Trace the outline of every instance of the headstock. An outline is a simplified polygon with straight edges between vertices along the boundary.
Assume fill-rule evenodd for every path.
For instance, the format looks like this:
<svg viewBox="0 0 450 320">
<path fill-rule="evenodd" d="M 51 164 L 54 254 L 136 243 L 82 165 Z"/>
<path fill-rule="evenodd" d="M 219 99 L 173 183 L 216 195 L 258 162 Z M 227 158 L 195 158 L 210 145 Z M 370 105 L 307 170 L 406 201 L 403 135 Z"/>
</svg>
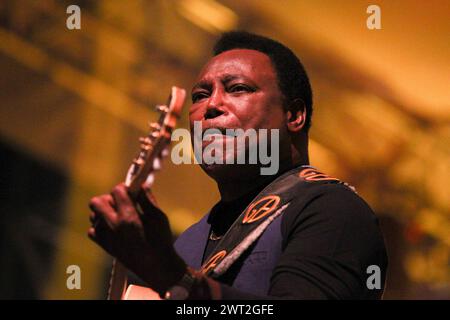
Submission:
<svg viewBox="0 0 450 320">
<path fill-rule="evenodd" d="M 139 139 L 140 143 L 140 150 L 130 167 L 127 174 L 125 183 L 128 188 L 128 192 L 132 198 L 136 198 L 142 188 L 148 189 L 153 182 L 153 173 L 161 168 L 162 158 L 168 155 L 168 150 L 171 140 L 171 134 L 176 125 L 177 121 L 181 114 L 182 107 L 186 96 L 186 90 L 173 86 L 171 92 L 167 105 L 158 105 L 156 108 L 161 114 L 157 122 L 149 123 L 149 130 L 147 135 Z"/>
</svg>

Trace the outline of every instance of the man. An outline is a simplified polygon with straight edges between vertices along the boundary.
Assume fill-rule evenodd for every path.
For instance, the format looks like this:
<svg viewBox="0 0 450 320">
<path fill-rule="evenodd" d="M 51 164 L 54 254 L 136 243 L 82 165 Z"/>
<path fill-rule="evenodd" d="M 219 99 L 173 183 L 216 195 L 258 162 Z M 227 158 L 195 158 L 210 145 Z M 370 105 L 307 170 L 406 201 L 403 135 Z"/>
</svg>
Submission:
<svg viewBox="0 0 450 320">
<path fill-rule="evenodd" d="M 203 148 L 212 145 L 234 145 L 233 153 L 249 152 L 250 143 L 245 144 L 245 150 L 237 150 L 234 136 L 225 134 L 226 129 L 261 129 L 278 130 L 278 140 L 269 142 L 278 144 L 279 169 L 276 175 L 261 175 L 261 163 L 252 164 L 202 163 L 202 169 L 217 182 L 221 199 L 206 216 L 182 234 L 173 247 L 167 218 L 148 198 L 143 201 L 145 215 L 139 216 L 123 184 L 117 185 L 111 193 L 91 199 L 91 219 L 96 225 L 89 230 L 89 236 L 109 253 L 117 258 L 163 297 L 171 299 L 273 299 L 277 298 L 310 299 L 379 299 L 383 292 L 387 261 L 384 243 L 374 214 L 364 201 L 347 185 L 318 171 L 309 165 L 308 150 L 308 131 L 311 124 L 312 106 L 312 94 L 308 78 L 298 58 L 285 46 L 270 39 L 244 32 L 233 32 L 223 35 L 214 48 L 214 57 L 204 66 L 192 91 L 192 104 L 189 116 L 192 130 L 198 120 L 204 129 L 217 129 L 223 134 L 216 134 L 211 141 L 203 141 Z M 379 270 L 372 280 L 367 270 Z M 225 152 L 223 158 L 231 156 Z"/>
</svg>

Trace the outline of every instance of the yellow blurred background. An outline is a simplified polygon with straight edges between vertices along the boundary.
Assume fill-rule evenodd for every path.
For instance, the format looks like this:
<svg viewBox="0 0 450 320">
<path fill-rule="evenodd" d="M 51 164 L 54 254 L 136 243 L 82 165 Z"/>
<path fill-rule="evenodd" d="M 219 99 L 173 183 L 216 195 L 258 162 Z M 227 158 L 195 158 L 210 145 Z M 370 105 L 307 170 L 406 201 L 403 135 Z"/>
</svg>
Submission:
<svg viewBox="0 0 450 320">
<path fill-rule="evenodd" d="M 104 299 L 112 260 L 87 239 L 88 217 L 87 203 L 93 195 L 108 192 L 124 175 L 138 148 L 137 138 L 145 133 L 147 121 L 157 119 L 152 106 L 166 101 L 171 85 L 178 85 L 190 89 L 197 73 L 210 56 L 213 43 L 223 31 L 242 29 L 276 38 L 292 48 L 302 60 L 311 78 L 315 100 L 310 152 L 313 165 L 355 186 L 377 213 L 386 239 L 390 260 L 385 299 L 450 299 L 450 46 L 450 1 L 409 1 L 317 0 L 313 1 L 225 0 L 103 0 L 99 1 L 13 0 L 0 2 L 0 147 L 1 153 L 0 298 L 53 299 Z M 194 165 L 176 166 L 166 161 L 154 187 L 159 205 L 169 216 L 173 230 L 177 235 L 202 216 L 219 199 L 215 184 Z M 368 30 L 366 7 L 376 3 L 381 9 L 381 30 Z M 81 30 L 68 30 L 66 8 L 74 3 L 81 8 Z M 68 290 L 66 267 L 74 264 L 81 267 L 81 290 Z M 187 128 L 187 103 L 179 126 Z"/>
</svg>

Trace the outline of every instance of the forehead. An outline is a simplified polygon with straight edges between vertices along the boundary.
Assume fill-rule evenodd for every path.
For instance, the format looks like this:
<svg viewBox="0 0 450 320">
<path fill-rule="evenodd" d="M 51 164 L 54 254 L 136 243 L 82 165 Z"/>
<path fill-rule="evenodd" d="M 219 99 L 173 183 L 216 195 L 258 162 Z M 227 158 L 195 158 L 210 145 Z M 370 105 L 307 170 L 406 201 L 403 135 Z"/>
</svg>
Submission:
<svg viewBox="0 0 450 320">
<path fill-rule="evenodd" d="M 207 81 L 225 75 L 241 75 L 256 80 L 272 82 L 272 81 L 276 80 L 276 75 L 270 59 L 266 54 L 255 50 L 245 49 L 235 49 L 226 51 L 214 57 L 204 66 L 199 75 L 197 81 Z"/>
</svg>

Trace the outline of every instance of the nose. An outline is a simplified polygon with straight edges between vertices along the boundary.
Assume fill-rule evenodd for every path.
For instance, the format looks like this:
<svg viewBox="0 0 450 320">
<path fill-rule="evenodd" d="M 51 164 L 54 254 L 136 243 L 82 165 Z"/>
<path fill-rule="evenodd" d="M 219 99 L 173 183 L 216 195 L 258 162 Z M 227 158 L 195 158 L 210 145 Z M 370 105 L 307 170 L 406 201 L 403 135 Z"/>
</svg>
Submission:
<svg viewBox="0 0 450 320">
<path fill-rule="evenodd" d="M 219 89 L 215 89 L 217 90 L 214 90 L 210 97 L 209 97 L 204 116 L 205 121 L 206 120 L 215 118 L 225 113 L 225 109 L 223 105 L 223 94 Z"/>
</svg>

